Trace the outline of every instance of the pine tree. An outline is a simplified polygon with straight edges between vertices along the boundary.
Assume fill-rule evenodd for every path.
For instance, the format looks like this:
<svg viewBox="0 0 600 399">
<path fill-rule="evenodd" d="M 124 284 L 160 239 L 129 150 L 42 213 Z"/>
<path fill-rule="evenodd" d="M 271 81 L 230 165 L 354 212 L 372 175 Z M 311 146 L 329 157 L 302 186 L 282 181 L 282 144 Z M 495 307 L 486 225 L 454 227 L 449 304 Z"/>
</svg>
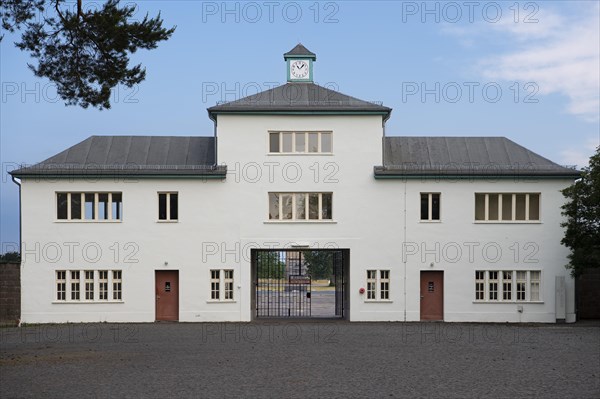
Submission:
<svg viewBox="0 0 600 399">
<path fill-rule="evenodd" d="M 77 0 L 76 7 L 70 10 L 64 0 L 50 0 L 47 4 L 42 0 L 2 0 L 0 7 L 0 17 L 3 29 L 10 32 L 21 31 L 21 40 L 15 44 L 19 49 L 29 52 L 32 57 L 37 60 L 37 65 L 27 64 L 36 76 L 47 78 L 56 84 L 58 95 L 69 105 L 78 105 L 84 108 L 91 106 L 101 109 L 110 107 L 111 90 L 119 84 L 130 88 L 144 80 L 147 72 L 140 63 L 129 68 L 129 57 L 139 49 L 155 49 L 159 42 L 170 38 L 176 28 L 164 29 L 160 15 L 150 19 L 147 14 L 141 21 L 132 21 L 136 5 L 126 5 L 119 8 L 119 0 L 109 0 L 96 10 L 83 10 L 82 0 Z"/>
</svg>

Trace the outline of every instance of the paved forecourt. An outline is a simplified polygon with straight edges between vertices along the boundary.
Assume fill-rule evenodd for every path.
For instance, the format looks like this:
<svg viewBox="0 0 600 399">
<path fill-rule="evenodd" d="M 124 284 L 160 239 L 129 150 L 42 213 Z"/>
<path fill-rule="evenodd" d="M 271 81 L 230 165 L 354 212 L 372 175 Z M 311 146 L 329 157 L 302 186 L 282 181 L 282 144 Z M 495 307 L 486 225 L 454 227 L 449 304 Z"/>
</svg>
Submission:
<svg viewBox="0 0 600 399">
<path fill-rule="evenodd" d="M 47 325 L 0 329 L 0 398 L 25 397 L 302 397 L 403 397 L 468 398 L 493 397 L 600 398 L 600 323 L 577 323 L 573 325 L 517 325 L 438 323 L 351 323 L 336 321 L 306 321 L 270 320 L 253 323 L 215 323 L 91 324 Z"/>
</svg>

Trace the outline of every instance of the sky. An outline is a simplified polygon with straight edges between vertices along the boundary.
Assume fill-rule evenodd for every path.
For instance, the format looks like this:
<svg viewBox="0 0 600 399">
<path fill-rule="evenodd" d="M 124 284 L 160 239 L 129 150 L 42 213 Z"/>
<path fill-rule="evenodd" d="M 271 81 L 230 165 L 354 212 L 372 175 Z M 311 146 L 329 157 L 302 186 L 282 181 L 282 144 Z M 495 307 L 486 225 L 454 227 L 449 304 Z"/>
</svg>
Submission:
<svg viewBox="0 0 600 399">
<path fill-rule="evenodd" d="M 213 127 L 205 109 L 219 102 L 234 100 L 285 83 L 286 72 L 283 54 L 300 42 L 317 55 L 313 80 L 318 84 L 364 100 L 379 101 L 394 110 L 386 126 L 386 135 L 423 136 L 504 136 L 559 164 L 583 167 L 600 142 L 600 1 L 459 1 L 455 2 L 417 1 L 181 1 L 121 1 L 136 8 L 134 20 L 161 13 L 165 27 L 177 26 L 173 36 L 154 50 L 139 52 L 131 56 L 131 64 L 142 63 L 147 71 L 146 81 L 132 88 L 117 86 L 113 92 L 111 109 L 103 110 L 66 106 L 57 96 L 53 82 L 35 77 L 26 64 L 36 62 L 13 45 L 20 35 L 7 33 L 0 44 L 0 154 L 3 172 L 0 187 L 0 252 L 13 250 L 18 242 L 18 188 L 7 173 L 21 164 L 35 164 L 93 135 L 212 135 Z M 84 8 L 97 8 L 103 1 L 84 1 Z"/>
</svg>

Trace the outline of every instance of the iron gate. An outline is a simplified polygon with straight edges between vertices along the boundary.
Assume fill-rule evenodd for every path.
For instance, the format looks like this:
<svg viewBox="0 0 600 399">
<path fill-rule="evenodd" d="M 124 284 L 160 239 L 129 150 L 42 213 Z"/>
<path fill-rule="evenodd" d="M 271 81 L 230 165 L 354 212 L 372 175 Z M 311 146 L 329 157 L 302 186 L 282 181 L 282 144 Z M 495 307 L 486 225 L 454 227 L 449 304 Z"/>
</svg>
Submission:
<svg viewBox="0 0 600 399">
<path fill-rule="evenodd" d="M 288 249 L 282 250 L 260 249 L 252 249 L 252 265 L 254 274 L 256 317 L 344 317 L 344 287 L 345 283 L 344 274 L 344 256 L 342 250 L 310 249 Z"/>
</svg>

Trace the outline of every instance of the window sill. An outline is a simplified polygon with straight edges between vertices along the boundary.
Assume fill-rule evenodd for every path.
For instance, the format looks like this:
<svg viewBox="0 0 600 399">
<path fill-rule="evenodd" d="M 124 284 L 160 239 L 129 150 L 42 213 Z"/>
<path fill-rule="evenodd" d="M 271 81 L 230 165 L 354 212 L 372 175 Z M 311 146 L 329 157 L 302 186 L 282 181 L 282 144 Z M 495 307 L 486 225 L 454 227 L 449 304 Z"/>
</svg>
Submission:
<svg viewBox="0 0 600 399">
<path fill-rule="evenodd" d="M 544 301 L 502 301 L 498 300 L 496 301 L 492 300 L 486 301 L 488 300 L 476 300 L 471 303 L 478 304 L 544 304 Z"/>
<path fill-rule="evenodd" d="M 178 223 L 178 220 L 157 220 L 156 223 Z"/>
<path fill-rule="evenodd" d="M 65 220 L 61 219 L 57 219 L 53 222 L 58 223 L 120 223 L 123 221 L 121 220 L 103 220 L 77 219 Z"/>
<path fill-rule="evenodd" d="M 480 221 L 478 220 L 473 222 L 475 224 L 542 224 L 542 222 L 538 220 L 532 221 L 521 220 L 509 221 L 498 221 L 498 220 Z"/>
<path fill-rule="evenodd" d="M 125 302 L 122 300 L 78 300 L 80 301 L 74 300 L 66 300 L 64 301 L 53 301 L 50 303 L 55 304 L 121 304 Z"/>
<path fill-rule="evenodd" d="M 221 303 L 219 304 L 226 303 L 237 303 L 237 301 L 235 300 L 207 300 L 206 303 L 213 304 L 214 304 Z"/>
<path fill-rule="evenodd" d="M 441 223 L 441 220 L 419 220 L 420 223 L 426 223 L 424 224 L 431 223 Z"/>
<path fill-rule="evenodd" d="M 314 152 L 310 153 L 289 153 L 285 152 L 279 153 L 272 153 L 270 152 L 266 154 L 269 156 L 332 156 L 335 154 L 331 152 L 323 153 Z"/>
<path fill-rule="evenodd" d="M 337 221 L 331 220 L 269 220 L 262 223 L 267 224 L 337 224 Z"/>
<path fill-rule="evenodd" d="M 364 303 L 393 303 L 393 301 L 391 300 L 364 300 Z"/>
</svg>

